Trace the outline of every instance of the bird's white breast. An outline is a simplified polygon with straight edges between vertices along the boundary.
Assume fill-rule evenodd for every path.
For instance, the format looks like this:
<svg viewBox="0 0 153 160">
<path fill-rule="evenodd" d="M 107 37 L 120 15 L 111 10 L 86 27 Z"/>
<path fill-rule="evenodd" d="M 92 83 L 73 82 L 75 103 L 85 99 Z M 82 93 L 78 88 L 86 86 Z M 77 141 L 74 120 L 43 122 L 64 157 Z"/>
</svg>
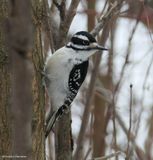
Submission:
<svg viewBox="0 0 153 160">
<path fill-rule="evenodd" d="M 59 107 L 63 104 L 65 99 L 67 95 L 68 87 L 69 74 L 76 62 L 74 61 L 74 57 L 72 56 L 70 56 L 71 52 L 70 54 L 69 52 L 70 50 L 64 47 L 58 50 L 47 60 L 45 69 L 45 73 L 49 83 L 47 84 L 47 88 L 49 96 L 50 97 L 53 108 L 54 109 L 58 108 Z M 73 53 L 71 54 L 73 55 Z M 69 56 L 68 55 L 69 53 Z"/>
<path fill-rule="evenodd" d="M 48 87 L 46 87 L 48 91 L 49 97 L 50 97 L 53 108 L 55 110 L 62 105 L 63 105 L 64 102 L 69 90 L 68 86 L 69 76 L 71 71 L 74 66 L 74 65 L 82 63 L 82 62 L 87 60 L 94 52 L 95 51 L 76 51 L 70 48 L 64 47 L 63 47 L 58 50 L 50 57 L 47 60 L 45 68 L 45 73 L 48 80 L 46 86 Z"/>
</svg>

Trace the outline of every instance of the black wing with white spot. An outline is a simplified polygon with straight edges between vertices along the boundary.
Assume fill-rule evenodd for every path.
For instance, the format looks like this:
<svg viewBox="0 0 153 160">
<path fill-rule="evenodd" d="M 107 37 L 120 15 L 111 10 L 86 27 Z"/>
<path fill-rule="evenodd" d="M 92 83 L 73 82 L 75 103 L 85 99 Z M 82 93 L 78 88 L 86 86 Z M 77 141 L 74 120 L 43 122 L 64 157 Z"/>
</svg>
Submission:
<svg viewBox="0 0 153 160">
<path fill-rule="evenodd" d="M 70 73 L 68 84 L 70 93 L 69 94 L 66 100 L 65 101 L 65 105 L 69 106 L 70 105 L 77 94 L 79 89 L 81 86 L 86 76 L 88 68 L 88 61 L 86 61 L 82 63 L 74 66 Z"/>
</svg>

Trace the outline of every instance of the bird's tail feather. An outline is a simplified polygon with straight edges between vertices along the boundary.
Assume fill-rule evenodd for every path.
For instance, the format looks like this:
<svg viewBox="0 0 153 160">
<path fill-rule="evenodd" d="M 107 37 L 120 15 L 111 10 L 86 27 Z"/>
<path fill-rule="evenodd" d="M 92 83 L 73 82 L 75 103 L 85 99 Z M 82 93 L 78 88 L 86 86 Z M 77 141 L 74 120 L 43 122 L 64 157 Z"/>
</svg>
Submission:
<svg viewBox="0 0 153 160">
<path fill-rule="evenodd" d="M 66 105 L 62 105 L 58 110 L 51 115 L 47 117 L 46 122 L 47 126 L 46 129 L 45 137 L 47 137 L 52 129 L 55 123 L 63 114 L 64 113 L 68 113 L 70 108 L 68 108 L 70 107 Z"/>
<path fill-rule="evenodd" d="M 47 137 L 52 129 L 55 123 L 58 118 L 57 112 L 58 113 L 57 111 L 53 113 L 51 117 L 48 121 L 47 123 L 46 130 L 45 137 Z"/>
</svg>

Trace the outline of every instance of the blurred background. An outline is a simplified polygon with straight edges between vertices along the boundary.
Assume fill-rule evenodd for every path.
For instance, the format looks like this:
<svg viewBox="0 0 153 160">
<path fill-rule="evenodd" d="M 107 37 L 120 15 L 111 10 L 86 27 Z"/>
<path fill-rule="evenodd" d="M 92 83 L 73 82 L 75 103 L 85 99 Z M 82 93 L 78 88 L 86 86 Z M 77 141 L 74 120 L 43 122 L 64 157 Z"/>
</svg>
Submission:
<svg viewBox="0 0 153 160">
<path fill-rule="evenodd" d="M 16 122 L 11 121 L 8 113 L 14 116 L 20 116 L 20 126 L 24 126 L 25 120 L 21 121 L 23 114 L 29 113 L 29 117 L 27 121 L 33 129 L 27 129 L 32 136 L 28 136 L 29 144 L 27 148 L 31 148 L 30 155 L 35 159 L 40 159 L 55 160 L 53 159 L 64 160 L 70 159 L 79 160 L 102 160 L 106 159 L 117 160 L 153 160 L 153 82 L 152 78 L 153 74 L 153 0 L 54 0 L 39 0 L 27 1 L 29 4 L 26 9 L 22 4 L 27 2 L 15 0 L 15 3 L 2 0 L 1 4 L 2 13 L 0 16 L 1 24 L 5 18 L 9 20 L 5 23 L 7 31 L 4 37 L 11 35 L 5 43 L 0 43 L 0 45 L 8 44 L 8 48 L 0 54 L 12 52 L 12 47 L 20 54 L 26 53 L 31 65 L 27 64 L 23 67 L 31 66 L 30 71 L 27 68 L 27 72 L 31 74 L 31 86 L 29 92 L 33 97 L 30 102 L 32 110 L 24 110 L 24 113 L 15 113 L 6 109 L 11 104 L 5 103 L 9 101 L 8 95 L 10 95 L 9 87 L 2 87 L 7 85 L 5 76 L 11 72 L 6 65 L 2 63 L 1 74 L 2 78 L 0 83 L 2 92 L 0 98 L 1 103 L 3 107 L 1 107 L 1 121 L 3 141 L 0 141 L 2 147 L 0 155 L 10 154 L 12 146 L 19 146 L 17 145 L 12 145 L 12 133 L 9 128 L 11 123 L 16 126 Z M 105 52 L 96 55 L 90 59 L 90 64 L 87 77 L 71 108 L 71 114 L 66 115 L 58 122 L 60 127 L 56 145 L 55 144 L 55 136 L 56 128 L 45 141 L 44 134 L 44 124 L 45 114 L 49 109 L 49 100 L 42 83 L 42 76 L 40 72 L 43 68 L 47 56 L 51 56 L 57 49 L 66 44 L 70 37 L 76 32 L 82 30 L 90 32 L 96 37 L 98 42 L 109 49 L 109 53 Z M 28 47 L 23 50 L 14 45 L 15 41 L 10 39 L 24 34 L 24 26 L 30 26 L 32 23 L 29 35 L 30 38 Z M 14 137 L 20 135 L 24 138 L 25 130 L 22 135 L 20 127 L 13 132 Z M 29 15 L 24 15 L 28 8 L 32 8 L 28 11 L 33 14 L 27 24 L 26 19 Z M 19 79 L 16 89 L 19 84 L 22 86 L 26 79 L 26 74 L 22 83 Z M 16 68 L 17 72 L 13 72 L 12 77 L 18 76 L 18 65 Z M 20 23 L 20 14 L 23 15 L 24 22 Z M 20 35 L 16 30 L 22 28 Z M 22 150 L 20 155 L 28 153 Z M 8 145 L 4 142 L 8 138 Z M 1 28 L 1 37 L 4 32 Z M 11 64 L 18 62 L 15 59 Z M 13 78 L 7 79 L 10 83 Z M 2 95 L 5 91 L 6 98 Z M 17 29 L 12 29 L 14 25 Z M 14 104 L 18 104 L 15 99 Z M 26 10 L 21 11 L 22 7 Z M 0 41 L 3 42 L 3 37 Z M 70 120 L 72 117 L 72 124 Z M 12 84 L 15 85 L 16 81 Z"/>
<path fill-rule="evenodd" d="M 82 88 L 82 92 L 78 95 L 75 101 L 72 105 L 72 129 L 74 140 L 74 149 L 77 149 L 77 139 L 80 132 L 80 127 L 82 123 L 85 108 L 88 103 L 86 102 L 92 98 L 90 114 L 87 124 L 83 145 L 84 147 L 84 155 L 88 160 L 91 157 L 99 157 L 103 155 L 108 155 L 116 151 L 121 151 L 125 154 L 119 154 L 118 160 L 125 159 L 127 152 L 128 144 L 129 146 L 130 158 L 131 160 L 142 159 L 152 159 L 153 157 L 152 150 L 153 152 L 152 139 L 152 121 L 153 116 L 152 114 L 153 98 L 152 100 L 153 92 L 153 83 L 152 79 L 153 69 L 152 62 L 153 64 L 153 46 L 152 27 L 153 5 L 152 1 L 134 1 L 128 0 L 126 1 L 120 1 L 120 6 L 114 11 L 113 16 L 101 33 L 107 32 L 105 42 L 102 44 L 106 46 L 110 49 L 109 55 L 108 53 L 103 53 L 100 62 L 98 70 L 96 82 L 93 82 L 97 86 L 92 91 L 94 92 L 90 95 L 85 92 L 90 92 L 89 87 L 92 82 L 92 76 L 95 76 L 94 72 L 94 68 L 97 62 L 95 57 L 92 59 L 88 76 L 85 83 Z M 81 0 L 77 9 L 77 13 L 72 22 L 69 32 L 70 35 L 81 30 L 91 31 L 98 22 L 99 18 L 107 12 L 107 7 L 116 1 L 90 0 Z M 113 106 L 115 107 L 115 116 L 114 113 Z M 112 96 L 113 98 L 113 105 L 111 101 Z M 114 128 L 116 133 L 114 135 Z M 114 126 L 114 122 L 115 120 L 115 129 Z M 129 129 L 130 131 L 130 137 L 129 134 Z"/>
</svg>

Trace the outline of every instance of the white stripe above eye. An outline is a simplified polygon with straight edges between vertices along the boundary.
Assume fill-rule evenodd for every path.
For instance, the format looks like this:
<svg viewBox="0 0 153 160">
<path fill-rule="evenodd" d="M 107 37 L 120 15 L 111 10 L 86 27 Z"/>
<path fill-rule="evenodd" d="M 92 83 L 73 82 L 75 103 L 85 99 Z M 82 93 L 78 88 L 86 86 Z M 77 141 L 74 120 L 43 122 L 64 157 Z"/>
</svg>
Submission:
<svg viewBox="0 0 153 160">
<path fill-rule="evenodd" d="M 72 37 L 76 37 L 80 39 L 89 41 L 87 37 L 82 35 L 75 35 Z"/>
<path fill-rule="evenodd" d="M 87 49 L 88 45 L 80 45 L 74 44 L 71 42 L 70 41 L 67 45 L 67 46 L 71 46 L 76 48 L 77 49 Z"/>
</svg>

